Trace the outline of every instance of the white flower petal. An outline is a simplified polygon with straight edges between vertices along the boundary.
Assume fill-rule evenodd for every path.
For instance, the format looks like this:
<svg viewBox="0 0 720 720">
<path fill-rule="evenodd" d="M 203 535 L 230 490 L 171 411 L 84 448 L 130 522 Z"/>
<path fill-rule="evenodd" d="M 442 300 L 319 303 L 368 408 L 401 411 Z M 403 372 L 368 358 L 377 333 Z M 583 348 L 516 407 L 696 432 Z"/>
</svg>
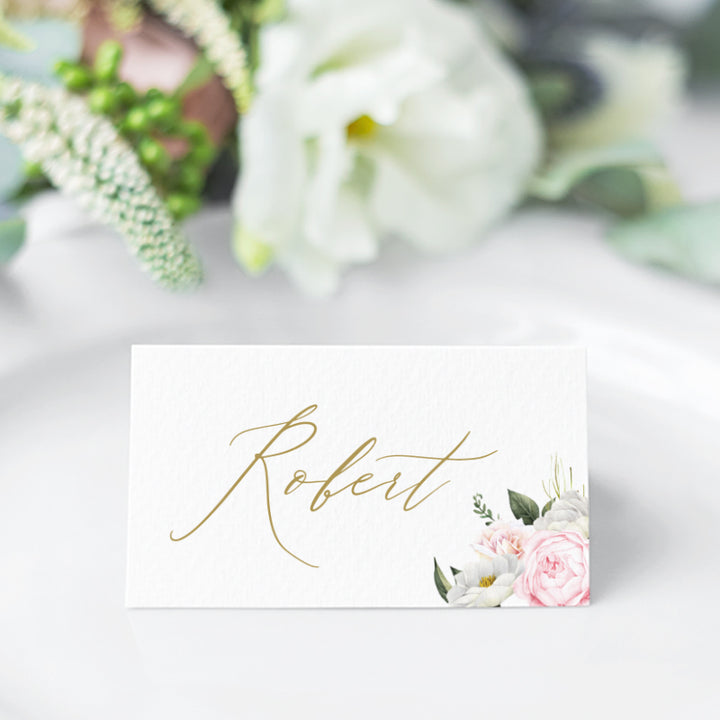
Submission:
<svg viewBox="0 0 720 720">
<path fill-rule="evenodd" d="M 324 134 L 316 140 L 316 147 L 313 152 L 314 164 L 306 190 L 306 200 L 305 217 L 303 226 L 305 235 L 310 242 L 317 246 L 325 244 L 335 212 L 335 207 L 341 183 L 352 164 L 351 155 L 345 141 L 345 131 L 341 129 Z"/>
<path fill-rule="evenodd" d="M 334 215 L 328 231 L 325 237 L 316 239 L 315 244 L 318 248 L 343 263 L 352 262 L 366 262 L 375 258 L 378 252 L 378 240 L 377 235 L 371 223 L 363 201 L 358 193 L 347 187 L 339 189 Z M 342 238 L 342 242 L 338 242 L 338 238 Z"/>
<path fill-rule="evenodd" d="M 283 267 L 294 281 L 308 294 L 318 296 L 325 296 L 333 292 L 337 287 L 341 266 L 335 261 L 324 254 L 315 250 L 310 246 L 306 244 L 284 252 L 278 255 L 278 263 Z"/>
<path fill-rule="evenodd" d="M 508 572 L 497 576 L 494 584 L 500 586 L 507 586 L 512 584 L 516 578 L 516 574 L 513 572 Z"/>
<path fill-rule="evenodd" d="M 243 154 L 243 171 L 234 196 L 234 211 L 240 225 L 270 246 L 280 248 L 286 246 L 296 235 L 301 214 L 307 176 L 304 143 L 292 119 L 293 93 L 285 87 L 259 96 L 242 122 Z"/>
<path fill-rule="evenodd" d="M 363 64 L 323 74 L 309 86 L 304 99 L 301 120 L 304 132 L 309 135 L 321 133 L 326 128 L 343 128 L 362 115 L 368 115 L 381 124 L 387 125 L 396 121 L 403 101 L 409 96 L 439 80 L 443 70 L 413 48 L 401 46 Z"/>
<path fill-rule="evenodd" d="M 512 594 L 512 589 L 513 588 L 494 584 L 488 588 L 486 588 L 481 599 L 485 607 L 494 607 L 499 605 Z"/>
<path fill-rule="evenodd" d="M 375 256 L 380 235 L 397 234 L 425 250 L 448 250 L 472 243 L 519 199 L 539 154 L 539 127 L 520 78 L 473 22 L 468 11 L 437 0 L 363 0 L 290 0 L 287 20 L 261 30 L 262 65 L 256 78 L 258 89 L 255 103 L 242 123 L 243 174 L 236 193 L 235 208 L 242 232 L 273 249 L 275 260 L 305 287 L 324 293 L 335 284 L 337 273 L 350 263 L 365 261 Z M 364 134 L 348 134 L 348 125 L 366 114 L 376 123 Z M 365 168 L 358 183 L 356 168 Z"/>
</svg>

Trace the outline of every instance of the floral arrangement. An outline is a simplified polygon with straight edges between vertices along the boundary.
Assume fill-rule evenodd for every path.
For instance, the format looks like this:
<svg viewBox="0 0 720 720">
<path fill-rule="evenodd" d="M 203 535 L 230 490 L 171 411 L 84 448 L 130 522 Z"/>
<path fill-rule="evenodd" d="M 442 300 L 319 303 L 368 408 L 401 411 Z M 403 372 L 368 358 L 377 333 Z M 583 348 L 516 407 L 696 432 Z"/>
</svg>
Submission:
<svg viewBox="0 0 720 720">
<path fill-rule="evenodd" d="M 576 606 L 588 604 L 590 599 L 589 576 L 589 520 L 588 503 L 583 488 L 580 493 L 572 488 L 572 467 L 567 476 L 561 462 L 555 457 L 553 465 L 553 479 L 543 486 L 548 499 L 542 508 L 530 497 L 508 489 L 509 507 L 515 519 L 502 520 L 487 507 L 480 493 L 474 497 L 474 510 L 486 523 L 471 546 L 476 558 L 459 569 L 450 567 L 451 582 L 434 559 L 434 582 L 440 597 L 452 607 L 498 607 L 514 595 L 515 604 L 535 606 Z"/>
<path fill-rule="evenodd" d="M 447 252 L 471 245 L 522 202 L 565 203 L 592 209 L 610 218 L 608 240 L 630 258 L 661 264 L 702 280 L 720 281 L 720 203 L 687 206 L 654 141 L 658 126 L 679 102 L 687 76 L 686 56 L 680 44 L 692 22 L 712 10 L 709 0 L 671 4 L 657 0 L 392 0 L 37 0 L 0 0 L 0 261 L 7 261 L 22 246 L 25 230 L 22 202 L 51 185 L 72 196 L 101 221 L 117 229 L 140 264 L 161 285 L 175 289 L 193 287 L 203 278 L 200 263 L 182 230 L 182 222 L 207 200 L 229 199 L 235 212 L 231 244 L 237 263 L 252 276 L 276 264 L 307 292 L 329 294 L 346 268 L 375 259 L 385 239 L 399 237 L 425 252 Z"/>
</svg>

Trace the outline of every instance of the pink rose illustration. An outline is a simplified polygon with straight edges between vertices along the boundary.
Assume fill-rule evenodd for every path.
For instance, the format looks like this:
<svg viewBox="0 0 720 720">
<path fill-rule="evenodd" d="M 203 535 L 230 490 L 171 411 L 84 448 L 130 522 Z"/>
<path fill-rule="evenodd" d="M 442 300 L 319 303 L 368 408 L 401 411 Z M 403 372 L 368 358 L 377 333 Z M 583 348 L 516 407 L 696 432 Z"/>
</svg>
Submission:
<svg viewBox="0 0 720 720">
<path fill-rule="evenodd" d="M 517 596 L 535 606 L 574 606 L 589 604 L 589 541 L 579 533 L 571 531 L 566 532 L 538 531 L 526 541 L 524 548 L 525 571 L 514 583 L 514 591 Z"/>
<path fill-rule="evenodd" d="M 480 537 L 472 546 L 475 551 L 489 558 L 511 553 L 519 558 L 523 556 L 525 544 L 534 531 L 533 526 L 527 526 L 519 520 L 505 522 L 501 521 L 484 528 Z"/>
</svg>

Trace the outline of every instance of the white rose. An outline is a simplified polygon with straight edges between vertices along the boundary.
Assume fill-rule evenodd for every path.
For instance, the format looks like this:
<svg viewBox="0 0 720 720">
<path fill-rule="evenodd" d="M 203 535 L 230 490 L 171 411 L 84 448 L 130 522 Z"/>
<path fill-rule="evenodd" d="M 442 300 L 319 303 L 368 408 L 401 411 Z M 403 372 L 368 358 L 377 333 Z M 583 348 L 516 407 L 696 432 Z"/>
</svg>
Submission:
<svg viewBox="0 0 720 720">
<path fill-rule="evenodd" d="M 575 531 L 587 538 L 589 537 L 589 510 L 587 498 L 574 491 L 570 491 L 563 494 L 554 501 L 550 509 L 541 517 L 535 520 L 533 525 L 536 530 L 565 531 Z"/>
<path fill-rule="evenodd" d="M 261 31 L 261 60 L 255 103 L 242 123 L 242 172 L 234 203 L 238 222 L 233 245 L 237 258 L 252 272 L 274 259 L 305 289 L 319 294 L 332 291 L 342 268 L 375 258 L 381 236 L 399 235 L 426 251 L 450 250 L 474 241 L 522 197 L 526 183 L 538 160 L 540 141 L 539 127 L 522 81 L 464 9 L 436 0 L 291 0 L 288 20 Z"/>
</svg>

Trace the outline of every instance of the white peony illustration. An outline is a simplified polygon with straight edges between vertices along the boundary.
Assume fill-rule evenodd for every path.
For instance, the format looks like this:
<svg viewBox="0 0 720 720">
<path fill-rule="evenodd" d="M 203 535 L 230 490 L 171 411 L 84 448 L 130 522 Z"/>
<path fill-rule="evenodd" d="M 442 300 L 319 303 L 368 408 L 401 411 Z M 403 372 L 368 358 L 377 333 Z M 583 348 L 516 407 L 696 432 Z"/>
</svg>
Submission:
<svg viewBox="0 0 720 720">
<path fill-rule="evenodd" d="M 449 605 L 459 607 L 497 607 L 513 593 L 513 584 L 522 571 L 522 564 L 515 555 L 508 554 L 491 558 L 481 558 L 466 565 L 461 572 L 455 576 L 455 585 L 447 591 L 447 601 Z"/>
</svg>

